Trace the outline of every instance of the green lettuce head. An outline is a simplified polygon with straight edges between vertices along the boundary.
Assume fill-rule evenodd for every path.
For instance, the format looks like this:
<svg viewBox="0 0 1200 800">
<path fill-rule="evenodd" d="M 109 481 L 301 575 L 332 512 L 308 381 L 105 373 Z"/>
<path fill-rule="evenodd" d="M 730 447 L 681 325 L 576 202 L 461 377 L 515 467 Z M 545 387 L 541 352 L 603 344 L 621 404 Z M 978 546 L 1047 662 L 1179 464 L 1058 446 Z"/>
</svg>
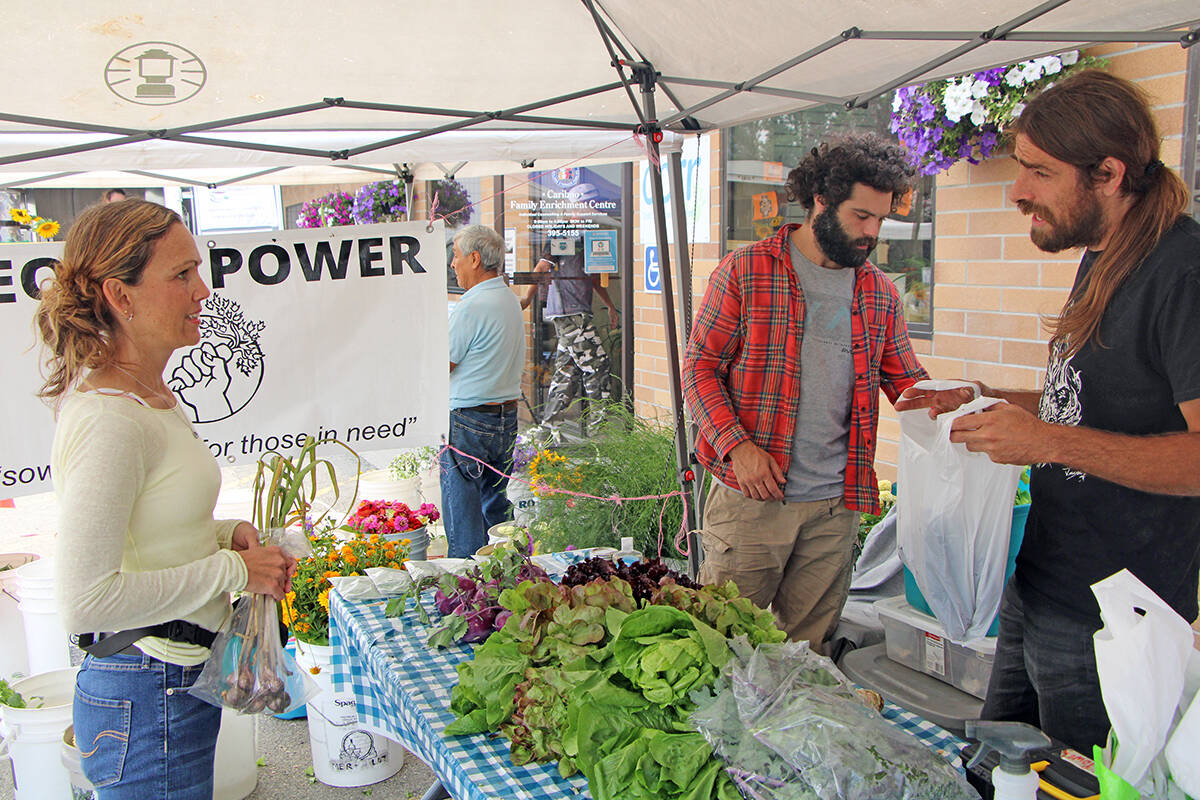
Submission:
<svg viewBox="0 0 1200 800">
<path fill-rule="evenodd" d="M 648 606 L 631 614 L 625 619 L 613 644 L 613 657 L 618 669 L 650 702 L 664 706 L 686 700 L 688 691 L 710 685 L 714 682 L 731 654 L 725 638 L 714 629 L 678 609 L 668 606 Z"/>
</svg>

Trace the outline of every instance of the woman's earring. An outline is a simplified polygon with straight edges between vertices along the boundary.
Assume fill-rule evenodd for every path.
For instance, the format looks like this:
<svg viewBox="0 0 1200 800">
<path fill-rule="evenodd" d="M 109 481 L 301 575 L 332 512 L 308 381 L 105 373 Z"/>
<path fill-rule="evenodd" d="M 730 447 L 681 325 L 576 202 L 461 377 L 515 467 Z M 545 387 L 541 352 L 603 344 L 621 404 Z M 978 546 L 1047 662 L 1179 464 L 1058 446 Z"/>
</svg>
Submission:
<svg viewBox="0 0 1200 800">
<path fill-rule="evenodd" d="M 128 313 L 127 311 L 126 317 L 127 321 L 131 322 L 132 321 L 134 316 L 132 311 L 131 309 Z"/>
</svg>

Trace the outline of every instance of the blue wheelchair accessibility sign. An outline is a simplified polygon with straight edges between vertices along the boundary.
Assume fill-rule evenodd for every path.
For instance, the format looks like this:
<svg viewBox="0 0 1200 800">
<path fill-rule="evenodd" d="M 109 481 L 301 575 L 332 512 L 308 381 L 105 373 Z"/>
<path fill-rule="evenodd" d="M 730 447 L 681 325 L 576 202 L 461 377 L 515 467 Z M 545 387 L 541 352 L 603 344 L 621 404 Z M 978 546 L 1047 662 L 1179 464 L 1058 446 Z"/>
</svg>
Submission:
<svg viewBox="0 0 1200 800">
<path fill-rule="evenodd" d="M 662 278 L 657 246 L 647 246 L 645 249 L 645 258 L 644 287 L 646 292 L 655 293 L 662 293 Z"/>
</svg>

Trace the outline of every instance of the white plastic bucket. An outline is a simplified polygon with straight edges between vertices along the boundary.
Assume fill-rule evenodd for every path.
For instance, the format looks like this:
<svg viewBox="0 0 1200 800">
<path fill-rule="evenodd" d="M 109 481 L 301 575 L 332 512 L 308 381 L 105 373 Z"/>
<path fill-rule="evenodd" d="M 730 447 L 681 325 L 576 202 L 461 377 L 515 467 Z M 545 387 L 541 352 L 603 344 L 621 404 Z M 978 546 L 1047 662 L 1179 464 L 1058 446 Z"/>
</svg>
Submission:
<svg viewBox="0 0 1200 800">
<path fill-rule="evenodd" d="M 72 725 L 67 727 L 62 736 L 61 761 L 68 773 L 72 800 L 95 800 L 95 790 L 82 771 L 81 756 L 75 743 Z"/>
<path fill-rule="evenodd" d="M 388 501 L 398 501 L 404 503 L 414 510 L 421 504 L 420 485 L 420 477 L 416 477 L 398 480 L 391 479 L 389 474 L 384 471 L 369 473 L 360 480 L 358 496 L 359 500 Z"/>
<path fill-rule="evenodd" d="M 404 539 L 409 539 L 410 543 L 408 553 L 408 559 L 426 561 L 430 539 L 427 525 L 423 527 L 401 533 L 383 534 L 380 540 L 400 542 Z"/>
<path fill-rule="evenodd" d="M 440 511 L 442 507 L 441 484 L 441 473 L 439 464 L 436 459 L 429 469 L 421 473 L 420 493 L 423 500 L 436 506 Z"/>
<path fill-rule="evenodd" d="M 308 724 L 315 777 L 324 784 L 336 787 L 356 787 L 370 785 L 387 779 L 397 773 L 403 765 L 404 751 L 401 745 L 359 723 L 354 695 L 350 693 L 334 693 L 332 686 L 331 665 L 332 647 L 302 644 L 298 646 L 297 660 L 301 668 L 311 671 L 314 666 L 320 670 L 312 674 L 322 691 L 308 703 Z"/>
<path fill-rule="evenodd" d="M 54 596 L 54 558 L 41 558 L 16 568 L 16 595 L 22 615 L 29 671 L 32 676 L 71 666 L 68 636 L 62 624 Z"/>
<path fill-rule="evenodd" d="M 72 721 L 76 668 L 54 670 L 12 682 L 12 689 L 22 695 L 29 707 L 21 709 L 0 705 L 0 718 L 3 722 L 4 744 L 0 745 L 0 758 L 7 754 L 12 760 L 16 800 L 49 800 L 72 797 L 70 777 L 61 757 L 63 731 Z"/>
<path fill-rule="evenodd" d="M 536 520 L 538 499 L 528 484 L 522 481 L 510 480 L 506 492 L 508 498 L 512 505 L 512 509 L 515 524 L 524 527 L 528 527 Z"/>
<path fill-rule="evenodd" d="M 256 722 L 259 715 L 252 714 L 244 715 L 228 708 L 222 708 L 220 732 L 217 739 L 214 766 L 214 800 L 241 800 L 255 790 L 258 781 L 257 770 Z"/>
<path fill-rule="evenodd" d="M 24 625 L 17 598 L 15 568 L 38 559 L 37 555 L 30 553 L 8 553 L 0 555 L 0 642 L 4 643 L 0 650 L 0 679 L 11 681 L 30 674 L 28 659 L 26 650 Z"/>
<path fill-rule="evenodd" d="M 221 490 L 213 513 L 214 519 L 220 520 L 227 519 L 237 519 L 250 520 L 253 515 L 253 486 L 223 486 Z"/>
</svg>

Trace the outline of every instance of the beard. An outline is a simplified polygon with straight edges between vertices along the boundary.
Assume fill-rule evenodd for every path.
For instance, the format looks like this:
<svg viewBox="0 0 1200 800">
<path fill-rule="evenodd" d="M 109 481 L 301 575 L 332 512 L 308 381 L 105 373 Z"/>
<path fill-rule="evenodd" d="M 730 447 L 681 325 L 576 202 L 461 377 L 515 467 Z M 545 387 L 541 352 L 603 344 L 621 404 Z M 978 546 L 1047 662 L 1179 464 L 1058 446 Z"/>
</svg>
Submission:
<svg viewBox="0 0 1200 800">
<path fill-rule="evenodd" d="M 1035 214 L 1046 223 L 1042 228 L 1031 228 L 1030 237 L 1036 247 L 1046 252 L 1056 253 L 1068 249 L 1087 247 L 1101 240 L 1103 232 L 1103 215 L 1099 202 L 1092 193 L 1080 188 L 1077 192 L 1073 203 L 1060 214 L 1053 213 L 1047 207 L 1027 201 L 1018 201 L 1017 206 L 1024 215 Z"/>
<path fill-rule="evenodd" d="M 842 268 L 856 268 L 862 265 L 875 247 L 878 240 L 874 237 L 867 237 L 851 240 L 833 208 L 827 208 L 814 218 L 812 228 L 817 244 L 826 257 Z"/>
</svg>

